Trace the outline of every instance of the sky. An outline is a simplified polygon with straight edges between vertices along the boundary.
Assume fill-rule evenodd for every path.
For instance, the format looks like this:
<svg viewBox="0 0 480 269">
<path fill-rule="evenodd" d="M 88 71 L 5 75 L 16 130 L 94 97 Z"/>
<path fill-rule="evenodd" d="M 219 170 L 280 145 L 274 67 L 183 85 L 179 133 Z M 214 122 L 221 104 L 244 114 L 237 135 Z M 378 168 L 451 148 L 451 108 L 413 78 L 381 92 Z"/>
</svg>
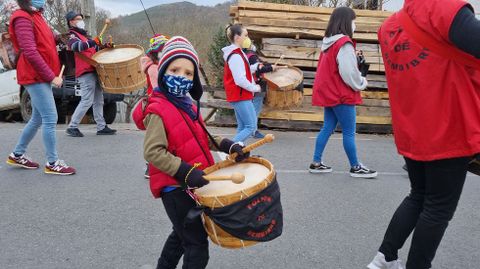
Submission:
<svg viewBox="0 0 480 269">
<path fill-rule="evenodd" d="M 120 15 L 124 15 L 138 12 L 142 10 L 140 0 L 95 0 L 95 5 L 104 9 L 110 12 L 113 17 Z M 395 11 L 400 9 L 403 4 L 403 0 L 385 0 L 384 8 L 388 10 Z M 142 0 L 146 8 L 158 5 L 177 2 L 181 2 L 184 0 Z M 198 5 L 211 6 L 221 3 L 226 2 L 226 0 L 191 0 L 189 1 Z M 480 0 L 468 0 L 468 2 L 472 3 L 478 12 L 480 12 Z"/>
</svg>

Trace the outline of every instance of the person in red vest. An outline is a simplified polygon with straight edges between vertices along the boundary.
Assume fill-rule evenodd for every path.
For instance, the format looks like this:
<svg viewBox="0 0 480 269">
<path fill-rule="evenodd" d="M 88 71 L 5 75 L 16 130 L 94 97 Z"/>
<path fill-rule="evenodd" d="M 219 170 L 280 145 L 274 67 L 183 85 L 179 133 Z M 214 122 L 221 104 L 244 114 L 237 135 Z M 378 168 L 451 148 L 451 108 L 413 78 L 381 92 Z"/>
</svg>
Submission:
<svg viewBox="0 0 480 269">
<path fill-rule="evenodd" d="M 255 108 L 253 102 L 254 94 L 261 91 L 260 86 L 256 84 L 252 74 L 258 69 L 259 64 L 250 65 L 246 55 L 241 49 L 250 45 L 244 43 L 251 43 L 246 28 L 238 24 L 227 27 L 227 37 L 231 45 L 222 48 L 223 56 L 225 62 L 224 67 L 224 73 L 223 82 L 226 94 L 227 101 L 233 106 L 237 122 L 237 133 L 232 140 L 244 143 L 250 137 L 254 135 L 257 129 L 257 118 Z"/>
<path fill-rule="evenodd" d="M 135 113 L 134 121 L 140 129 L 146 129 L 144 145 L 144 158 L 149 162 L 150 172 L 150 188 L 154 198 L 161 198 L 167 214 L 173 225 L 173 230 L 167 239 L 158 262 L 157 269 L 175 268 L 183 254 L 183 268 L 206 268 L 209 257 L 207 234 L 204 229 L 200 215 L 192 221 L 185 224 L 185 219 L 189 210 L 197 206 L 188 189 L 201 187 L 209 183 L 204 177 L 203 169 L 214 164 L 214 159 L 209 149 L 223 152 L 228 154 L 235 152 L 239 154 L 236 161 L 241 161 L 249 156 L 242 151 L 243 146 L 230 140 L 211 136 L 207 130 L 199 112 L 199 101 L 203 93 L 203 89 L 200 80 L 198 55 L 192 45 L 185 37 L 175 36 L 166 42 L 158 60 L 158 86 L 154 90 L 145 108 L 137 107 L 144 112 Z M 193 103 L 188 94 L 197 102 L 197 107 Z"/>
<path fill-rule="evenodd" d="M 84 137 L 83 133 L 77 128 L 90 107 L 92 107 L 93 111 L 94 119 L 97 125 L 97 135 L 114 135 L 116 131 L 108 127 L 103 116 L 103 108 L 104 102 L 103 91 L 99 83 L 95 68 L 80 57 L 79 54 L 81 54 L 85 57 L 90 58 L 102 47 L 112 47 L 112 44 L 102 45 L 100 37 L 96 37 L 95 40 L 91 39 L 85 29 L 85 23 L 83 19 L 83 15 L 73 11 L 67 13 L 66 18 L 70 36 L 68 42 L 69 49 L 75 52 L 75 75 L 80 85 L 81 99 L 72 116 L 69 126 L 66 130 L 67 136 L 78 137 Z"/>
<path fill-rule="evenodd" d="M 360 91 L 367 88 L 366 73 L 362 74 L 359 69 L 355 47 L 352 37 L 355 30 L 355 23 L 356 13 L 349 7 L 339 7 L 333 11 L 328 24 L 322 46 L 313 87 L 312 105 L 324 107 L 324 124 L 316 139 L 313 161 L 308 169 L 312 173 L 325 173 L 332 172 L 332 168 L 323 163 L 322 158 L 323 152 L 330 137 L 339 122 L 342 128 L 343 145 L 351 166 L 350 176 L 360 178 L 372 178 L 377 176 L 377 172 L 368 168 L 360 163 L 357 157 L 355 140 L 356 124 L 356 106 L 362 102 Z"/>
<path fill-rule="evenodd" d="M 411 187 L 410 193 L 402 202 L 393 215 L 377 255 L 367 267 L 371 269 L 390 268 L 395 269 L 404 268 L 398 259 L 398 252 L 413 231 L 411 244 L 406 265 L 406 269 L 422 269 L 431 268 L 434 257 L 448 225 L 453 217 L 463 189 L 469 163 L 480 150 L 480 22 L 475 17 L 472 6 L 463 0 L 438 0 L 422 1 L 406 0 L 402 10 L 394 14 L 385 21 L 379 30 L 378 35 L 386 70 L 395 142 L 399 153 L 405 158 Z"/>
<path fill-rule="evenodd" d="M 164 44 L 168 41 L 169 37 L 161 34 L 155 34 L 150 40 L 150 45 L 146 52 L 146 56 L 141 57 L 140 61 L 142 70 L 145 74 L 147 79 L 147 96 L 151 96 L 154 88 L 158 87 L 158 84 L 156 80 L 157 76 L 158 62 L 158 54 L 162 51 Z"/>
<path fill-rule="evenodd" d="M 264 97 L 265 99 L 267 89 L 267 85 L 266 81 L 262 79 L 263 74 L 275 71 L 277 66 L 271 64 L 267 62 L 262 62 L 258 56 L 256 51 L 256 47 L 251 41 L 247 41 L 243 45 L 248 47 L 242 49 L 246 55 L 250 65 L 258 64 L 258 68 L 256 70 L 253 75 L 255 83 L 261 86 L 261 92 L 255 93 L 252 101 L 254 106 L 257 118 L 258 119 L 263 107 Z M 261 139 L 266 136 L 257 130 L 252 137 L 256 138 Z"/>
<path fill-rule="evenodd" d="M 39 164 L 32 161 L 25 154 L 28 146 L 41 126 L 43 142 L 46 150 L 47 161 L 44 172 L 48 174 L 69 175 L 76 173 L 74 168 L 67 165 L 64 161 L 59 159 L 56 146 L 56 127 L 58 116 L 52 89 L 52 85 L 60 88 L 64 81 L 59 77 L 60 69 L 60 63 L 56 47 L 55 37 L 42 15 L 45 0 L 16 0 L 20 9 L 13 12 L 10 18 L 9 31 L 15 50 L 18 54 L 17 69 L 17 81 L 30 96 L 32 109 L 32 116 L 23 130 L 14 151 L 8 157 L 7 164 L 28 169 L 39 169 Z"/>
<path fill-rule="evenodd" d="M 145 74 L 147 79 L 147 96 L 150 97 L 153 93 L 153 89 L 158 87 L 158 83 L 157 79 L 158 73 L 158 55 L 162 50 L 165 44 L 169 37 L 164 35 L 159 34 L 155 34 L 150 40 L 150 46 L 146 52 L 146 56 L 141 57 L 140 62 L 142 70 Z M 150 179 L 148 164 L 147 162 L 147 167 L 145 171 L 144 176 L 146 179 Z"/>
</svg>

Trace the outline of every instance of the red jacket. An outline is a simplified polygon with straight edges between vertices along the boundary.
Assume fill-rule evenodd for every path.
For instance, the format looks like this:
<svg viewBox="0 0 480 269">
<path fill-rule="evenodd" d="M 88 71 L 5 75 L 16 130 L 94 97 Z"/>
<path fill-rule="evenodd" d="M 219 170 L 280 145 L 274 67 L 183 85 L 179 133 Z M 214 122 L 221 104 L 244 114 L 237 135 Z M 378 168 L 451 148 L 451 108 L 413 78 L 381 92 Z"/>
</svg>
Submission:
<svg viewBox="0 0 480 269">
<path fill-rule="evenodd" d="M 340 75 L 338 64 L 336 59 L 341 47 L 347 43 L 354 44 L 352 40 L 347 36 L 341 38 L 325 51 L 321 53 L 318 64 L 313 87 L 312 106 L 333 107 L 341 104 L 352 105 L 357 105 L 362 103 L 362 100 L 360 92 L 354 90 L 344 82 Z"/>
<path fill-rule="evenodd" d="M 224 65 L 224 76 L 223 80 L 226 93 L 226 98 L 228 102 L 235 102 L 248 100 L 252 100 L 254 96 L 253 93 L 236 85 L 231 71 L 228 64 L 228 59 L 234 54 L 240 55 L 244 62 L 247 77 L 248 81 L 252 82 L 252 75 L 250 70 L 250 66 L 248 60 L 244 56 L 241 49 L 239 48 L 232 51 Z"/>
<path fill-rule="evenodd" d="M 148 98 L 149 102 L 145 110 L 144 117 L 136 119 L 136 121 L 143 121 L 145 116 L 151 113 L 160 116 L 163 122 L 168 139 L 168 151 L 174 155 L 180 158 L 184 161 L 192 165 L 196 163 L 201 163 L 200 169 L 204 169 L 214 164 L 214 160 L 209 148 L 208 136 L 200 124 L 204 124 L 202 119 L 194 121 L 183 111 L 177 108 L 160 93 L 155 92 Z M 172 177 L 164 173 L 151 164 L 149 164 L 150 182 L 150 188 L 152 193 L 155 198 L 159 198 L 164 187 L 174 185 L 178 185 L 178 182 Z"/>
<path fill-rule="evenodd" d="M 36 46 L 39 53 L 45 62 L 55 75 L 59 74 L 60 70 L 60 63 L 56 48 L 56 43 L 52 31 L 45 21 L 41 13 L 42 12 L 35 12 L 31 15 L 25 11 L 21 10 L 17 10 L 12 15 L 10 19 L 9 31 L 14 48 L 17 53 L 19 53 L 20 49 L 14 27 L 14 21 L 18 18 L 26 18 L 32 22 L 34 34 L 36 39 Z M 46 81 L 26 58 L 24 53 L 20 53 L 17 65 L 17 80 L 20 85 L 26 85 L 38 83 L 52 82 L 50 81 Z"/>
<path fill-rule="evenodd" d="M 96 52 L 96 47 L 92 47 L 82 52 L 76 52 L 75 55 L 75 75 L 77 78 L 86 73 L 93 72 L 95 72 L 95 67 L 86 62 L 80 58 L 76 53 L 80 53 L 89 58 L 93 58 L 92 57 Z M 88 38 L 72 29 L 70 29 L 70 33 L 74 34 L 77 37 L 83 42 L 87 42 Z"/>
<path fill-rule="evenodd" d="M 419 45 L 404 28 L 399 21 L 399 16 L 397 12 L 384 22 L 379 31 L 379 39 L 385 65 L 389 92 L 395 141 L 400 154 L 409 158 L 420 161 L 428 161 L 466 156 L 470 156 L 480 152 L 480 71 L 435 53 Z M 423 31 L 430 34 L 434 41 L 451 47 L 451 51 L 458 51 L 449 40 L 449 30 L 455 16 L 461 8 L 468 4 L 460 0 L 443 1 L 439 0 L 421 1 L 406 0 L 404 9 L 415 24 Z M 466 58 L 470 58 L 474 61 L 480 63 L 480 61 L 464 53 Z"/>
</svg>

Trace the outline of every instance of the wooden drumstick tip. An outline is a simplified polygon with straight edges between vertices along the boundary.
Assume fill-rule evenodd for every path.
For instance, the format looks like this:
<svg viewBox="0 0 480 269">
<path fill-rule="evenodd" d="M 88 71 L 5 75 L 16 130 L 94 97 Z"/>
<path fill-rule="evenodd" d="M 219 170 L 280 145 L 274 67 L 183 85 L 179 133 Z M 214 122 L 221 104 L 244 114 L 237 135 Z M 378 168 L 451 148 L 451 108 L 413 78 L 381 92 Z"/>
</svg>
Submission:
<svg viewBox="0 0 480 269">
<path fill-rule="evenodd" d="M 268 143 L 272 142 L 275 138 L 273 134 L 267 134 L 264 139 L 264 141 L 266 141 Z"/>
<path fill-rule="evenodd" d="M 236 184 L 240 184 L 244 182 L 245 180 L 245 175 L 244 175 L 240 173 L 233 173 L 231 176 L 231 181 Z"/>
<path fill-rule="evenodd" d="M 107 25 L 111 23 L 111 20 L 107 18 L 106 20 L 105 18 L 105 24 L 107 24 Z"/>
</svg>

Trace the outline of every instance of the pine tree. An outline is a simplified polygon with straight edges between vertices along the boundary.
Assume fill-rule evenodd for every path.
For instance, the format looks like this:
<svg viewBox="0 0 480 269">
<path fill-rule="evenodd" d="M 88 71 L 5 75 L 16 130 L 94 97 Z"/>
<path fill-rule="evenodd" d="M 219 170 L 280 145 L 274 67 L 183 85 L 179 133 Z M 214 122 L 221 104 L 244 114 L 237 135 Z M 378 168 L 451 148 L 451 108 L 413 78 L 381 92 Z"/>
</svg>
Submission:
<svg viewBox="0 0 480 269">
<path fill-rule="evenodd" d="M 208 53 L 208 63 L 214 77 L 213 86 L 222 87 L 223 85 L 223 74 L 224 62 L 222 48 L 229 45 L 229 43 L 226 37 L 224 28 L 219 28 L 215 34 L 213 38 L 213 42 L 210 46 Z"/>
</svg>

